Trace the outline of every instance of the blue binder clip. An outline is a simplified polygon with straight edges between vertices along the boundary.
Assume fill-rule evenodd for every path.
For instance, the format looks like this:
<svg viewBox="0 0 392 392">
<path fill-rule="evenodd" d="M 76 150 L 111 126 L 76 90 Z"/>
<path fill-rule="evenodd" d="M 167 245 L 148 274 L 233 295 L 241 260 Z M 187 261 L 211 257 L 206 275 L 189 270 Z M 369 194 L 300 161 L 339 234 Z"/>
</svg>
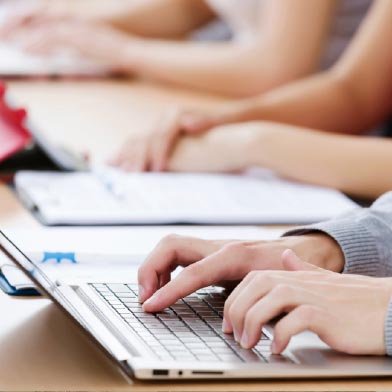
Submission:
<svg viewBox="0 0 392 392">
<path fill-rule="evenodd" d="M 44 252 L 43 258 L 42 259 L 42 263 L 45 263 L 51 260 L 55 260 L 59 265 L 63 260 L 67 260 L 69 261 L 73 264 L 77 264 L 75 253 L 71 252 L 69 253 L 57 252 Z"/>
</svg>

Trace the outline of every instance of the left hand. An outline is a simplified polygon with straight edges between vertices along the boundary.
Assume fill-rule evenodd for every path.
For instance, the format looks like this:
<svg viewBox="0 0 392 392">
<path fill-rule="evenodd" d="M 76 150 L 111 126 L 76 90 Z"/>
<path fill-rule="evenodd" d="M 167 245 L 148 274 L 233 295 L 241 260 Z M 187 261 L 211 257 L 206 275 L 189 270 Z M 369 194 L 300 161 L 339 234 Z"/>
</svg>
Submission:
<svg viewBox="0 0 392 392">
<path fill-rule="evenodd" d="M 101 23 L 96 23 L 73 19 L 68 19 L 52 22 L 31 24 L 20 31 L 17 37 L 17 41 L 23 49 L 35 53 L 49 53 L 61 49 L 69 49 L 78 53 L 81 57 L 98 62 L 109 67 L 111 70 L 120 72 L 129 73 L 133 73 L 133 60 L 132 49 L 138 44 L 139 40 L 131 35 L 122 32 L 108 25 Z"/>
<path fill-rule="evenodd" d="M 119 167 L 126 171 L 161 171 L 170 170 L 177 171 L 202 170 L 211 171 L 215 169 L 225 171 L 228 167 L 242 170 L 249 153 L 242 150 L 248 146 L 242 144 L 250 139 L 248 128 L 245 124 L 240 127 L 236 126 L 218 127 L 219 123 L 234 121 L 235 117 L 229 114 L 234 105 L 230 105 L 226 105 L 224 109 L 217 110 L 213 113 L 206 113 L 196 110 L 181 108 L 173 106 L 166 111 L 164 115 L 160 116 L 159 121 L 150 131 L 142 134 L 132 134 L 117 153 L 108 163 L 113 166 Z M 211 136 L 201 135 L 209 130 L 213 131 Z M 223 150 L 217 155 L 218 149 Z M 226 159 L 229 154 L 230 160 Z"/>
<path fill-rule="evenodd" d="M 219 241 L 171 235 L 162 239 L 138 270 L 139 295 L 145 311 L 150 312 L 157 312 L 173 304 L 179 299 L 190 294 L 199 289 L 211 285 L 219 285 L 230 289 L 236 286 L 250 271 L 259 270 L 283 270 L 281 256 L 285 249 L 294 249 L 303 259 L 332 270 L 341 271 L 344 266 L 344 257 L 339 245 L 329 236 L 318 233 L 301 236 L 291 236 L 269 241 L 245 241 L 231 240 Z M 171 274 L 179 266 L 185 268 L 171 281 Z"/>
<path fill-rule="evenodd" d="M 353 275 L 346 275 L 330 272 L 301 261 L 291 250 L 286 250 L 281 259 L 287 271 L 255 271 L 250 273 L 235 289 L 225 303 L 223 330 L 227 333 L 233 332 L 236 338 L 244 348 L 252 348 L 259 341 L 263 325 L 280 315 L 286 313 L 277 323 L 274 330 L 274 339 L 271 352 L 278 354 L 284 351 L 293 336 L 306 330 L 314 332 L 327 344 L 332 348 L 348 354 L 384 355 L 386 351 L 384 340 L 384 325 L 386 314 L 392 293 L 392 280 L 388 278 L 375 278 Z"/>
</svg>

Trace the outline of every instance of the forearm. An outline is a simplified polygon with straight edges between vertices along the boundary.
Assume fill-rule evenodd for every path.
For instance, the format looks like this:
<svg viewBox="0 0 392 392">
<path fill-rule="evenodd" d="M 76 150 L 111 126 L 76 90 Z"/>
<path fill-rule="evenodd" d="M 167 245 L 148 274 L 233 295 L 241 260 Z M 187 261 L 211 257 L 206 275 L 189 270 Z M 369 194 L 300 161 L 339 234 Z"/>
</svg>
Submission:
<svg viewBox="0 0 392 392">
<path fill-rule="evenodd" d="M 120 29 L 133 34 L 153 38 L 177 38 L 183 36 L 204 23 L 208 22 L 214 15 L 212 9 L 202 0 L 144 0 L 142 1 L 129 1 L 112 8 L 110 12 L 105 14 L 101 12 L 100 19 Z"/>
<path fill-rule="evenodd" d="M 273 53 L 273 49 L 266 45 L 260 44 L 241 44 L 233 42 L 213 43 L 189 42 L 176 42 L 141 40 L 137 45 L 133 45 L 129 48 L 128 55 L 130 67 L 138 74 L 145 77 L 214 93 L 231 95 L 239 97 L 254 95 L 304 75 L 309 69 L 305 70 L 303 65 L 288 67 L 285 54 Z M 264 61 L 265 56 L 269 58 L 268 62 Z"/>
<path fill-rule="evenodd" d="M 392 178 L 390 174 L 390 167 L 392 167 L 392 141 L 387 139 L 369 138 L 364 138 L 356 136 L 334 135 L 310 130 L 272 123 L 259 123 L 260 130 L 255 129 L 255 141 L 252 148 L 251 156 L 255 165 L 269 168 L 286 177 L 303 182 L 335 188 L 353 196 L 371 199 L 375 199 L 392 188 Z"/>
<path fill-rule="evenodd" d="M 367 130 L 383 121 L 390 114 L 392 99 L 391 92 L 392 78 L 390 70 L 392 65 L 392 51 L 383 44 L 384 37 L 390 36 L 392 29 L 389 16 L 392 11 L 392 2 L 385 0 L 375 1 L 373 7 L 350 46 L 335 66 L 328 72 L 292 84 L 276 90 L 257 99 L 243 103 L 237 115 L 238 119 L 247 121 L 258 119 L 281 122 L 333 132 L 358 133 Z"/>
<path fill-rule="evenodd" d="M 360 105 L 355 99 L 344 79 L 328 72 L 303 80 L 297 81 L 272 91 L 259 97 L 237 102 L 238 106 L 233 108 L 237 121 L 249 121 L 258 120 L 273 121 L 326 131 L 357 134 L 374 126 L 373 120 L 366 117 Z M 234 116 L 228 113 L 229 118 Z"/>
<path fill-rule="evenodd" d="M 169 162 L 168 169 L 174 171 L 195 171 L 216 172 L 241 170 L 254 166 L 269 168 L 284 177 L 302 182 L 334 188 L 356 197 L 374 199 L 392 188 L 392 178 L 389 171 L 392 166 L 392 141 L 387 139 L 342 135 L 334 135 L 317 131 L 282 124 L 263 122 L 248 122 L 217 127 L 206 133 L 195 137 L 190 136 L 181 138 L 172 153 Z"/>
</svg>

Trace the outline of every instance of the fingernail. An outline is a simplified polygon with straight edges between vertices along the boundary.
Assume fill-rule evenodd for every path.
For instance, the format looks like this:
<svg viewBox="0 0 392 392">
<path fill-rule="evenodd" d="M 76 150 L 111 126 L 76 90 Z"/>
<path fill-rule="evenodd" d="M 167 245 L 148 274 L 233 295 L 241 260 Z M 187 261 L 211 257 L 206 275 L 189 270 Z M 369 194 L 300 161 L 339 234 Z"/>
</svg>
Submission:
<svg viewBox="0 0 392 392">
<path fill-rule="evenodd" d="M 225 333 L 230 333 L 230 332 L 227 321 L 224 318 L 223 320 L 222 327 L 222 331 Z"/>
<path fill-rule="evenodd" d="M 278 349 L 277 345 L 275 341 L 273 341 L 271 345 L 271 352 L 274 354 L 278 354 Z"/>
<path fill-rule="evenodd" d="M 237 343 L 238 343 L 240 342 L 239 335 L 235 329 L 233 329 L 234 338 Z"/>
<path fill-rule="evenodd" d="M 249 345 L 249 340 L 248 336 L 246 332 L 244 332 L 241 338 L 241 347 L 245 348 L 246 349 L 250 348 Z"/>
<path fill-rule="evenodd" d="M 139 302 L 142 303 L 144 302 L 145 298 L 145 293 L 144 289 L 142 285 L 139 285 L 138 288 L 138 294 Z"/>
</svg>

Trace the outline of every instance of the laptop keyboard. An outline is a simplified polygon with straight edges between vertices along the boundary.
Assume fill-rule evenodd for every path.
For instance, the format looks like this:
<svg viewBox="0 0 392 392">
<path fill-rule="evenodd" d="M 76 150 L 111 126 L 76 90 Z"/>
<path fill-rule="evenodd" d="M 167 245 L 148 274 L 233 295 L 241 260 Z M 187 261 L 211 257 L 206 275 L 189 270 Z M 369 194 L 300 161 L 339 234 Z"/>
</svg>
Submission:
<svg viewBox="0 0 392 392">
<path fill-rule="evenodd" d="M 163 311 L 152 314 L 144 312 L 138 300 L 138 286 L 133 284 L 89 284 L 121 317 L 129 326 L 146 344 L 159 359 L 164 360 L 217 362 L 286 362 L 287 358 L 271 354 L 270 348 L 271 340 L 263 333 L 260 342 L 251 350 L 242 349 L 239 344 L 235 342 L 233 335 L 222 333 L 222 324 L 224 304 L 226 298 L 222 292 L 214 288 L 203 289 L 189 296 L 178 301 L 173 305 Z"/>
</svg>

